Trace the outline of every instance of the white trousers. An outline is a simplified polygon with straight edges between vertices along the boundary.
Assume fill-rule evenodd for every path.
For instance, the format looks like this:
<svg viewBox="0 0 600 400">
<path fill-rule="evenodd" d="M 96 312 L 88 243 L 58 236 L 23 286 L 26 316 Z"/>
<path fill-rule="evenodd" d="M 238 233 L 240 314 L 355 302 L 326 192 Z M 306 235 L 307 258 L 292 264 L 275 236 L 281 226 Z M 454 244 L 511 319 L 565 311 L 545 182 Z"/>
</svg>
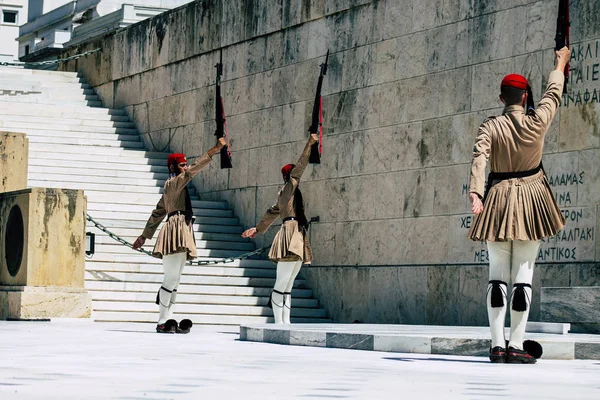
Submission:
<svg viewBox="0 0 600 400">
<path fill-rule="evenodd" d="M 177 292 L 183 270 L 187 260 L 187 252 L 174 253 L 176 254 L 164 255 L 163 258 L 164 278 L 158 295 L 159 301 L 159 319 L 158 324 L 163 324 L 168 320 L 173 318 L 173 307 L 176 302 Z"/>
<path fill-rule="evenodd" d="M 502 292 L 503 307 L 491 307 L 492 285 L 488 283 L 487 300 L 488 315 L 492 340 L 492 347 L 505 347 L 505 341 L 504 330 L 507 305 L 509 279 L 512 284 L 511 301 L 511 314 L 510 339 L 509 346 L 522 350 L 525 330 L 530 309 L 532 292 L 531 287 L 524 286 L 525 295 L 527 306 L 525 311 L 514 311 L 512 306 L 516 285 L 523 284 L 531 285 L 533 277 L 535 259 L 537 258 L 540 241 L 519 241 L 493 242 L 487 241 L 490 267 L 489 272 L 489 281 L 505 281 L 506 285 L 499 285 Z"/>
<path fill-rule="evenodd" d="M 295 279 L 301 269 L 302 261 L 285 262 L 281 261 L 277 263 L 276 276 L 276 280 L 272 294 L 271 301 L 275 322 L 277 324 L 290 324 L 291 302 L 291 293 Z"/>
</svg>

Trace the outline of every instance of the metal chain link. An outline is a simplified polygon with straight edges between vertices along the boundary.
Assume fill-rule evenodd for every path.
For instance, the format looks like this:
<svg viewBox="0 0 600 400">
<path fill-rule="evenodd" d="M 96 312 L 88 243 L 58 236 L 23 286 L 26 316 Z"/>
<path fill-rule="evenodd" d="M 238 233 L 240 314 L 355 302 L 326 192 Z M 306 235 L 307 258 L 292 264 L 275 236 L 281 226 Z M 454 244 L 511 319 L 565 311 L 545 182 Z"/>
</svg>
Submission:
<svg viewBox="0 0 600 400">
<path fill-rule="evenodd" d="M 200 265 L 221 264 L 230 263 L 239 260 L 243 260 L 255 255 L 261 254 L 272 246 L 268 246 L 262 247 L 251 252 L 243 254 L 237 257 L 231 257 L 214 260 L 199 260 L 195 261 L 191 260 L 187 261 L 187 265 Z M 152 252 L 142 249 L 133 249 L 133 244 L 120 237 L 112 232 L 107 228 L 95 220 L 88 214 L 86 212 L 86 219 L 94 224 L 96 228 L 107 234 L 110 238 L 136 251 L 152 256 Z"/>
<path fill-rule="evenodd" d="M 36 62 L 0 62 L 0 66 L 37 66 L 50 65 L 74 60 L 102 50 L 99 48 L 92 50 L 65 58 L 61 59 L 44 61 Z"/>
</svg>

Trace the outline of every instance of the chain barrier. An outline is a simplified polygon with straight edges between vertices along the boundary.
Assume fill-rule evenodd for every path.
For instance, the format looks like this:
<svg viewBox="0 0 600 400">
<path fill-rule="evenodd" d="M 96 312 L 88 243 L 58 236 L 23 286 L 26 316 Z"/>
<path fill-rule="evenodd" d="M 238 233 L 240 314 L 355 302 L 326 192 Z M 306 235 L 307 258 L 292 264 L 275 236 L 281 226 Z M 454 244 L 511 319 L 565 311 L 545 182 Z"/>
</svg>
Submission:
<svg viewBox="0 0 600 400">
<path fill-rule="evenodd" d="M 56 64 L 71 61 L 102 50 L 99 48 L 92 50 L 65 58 L 61 59 L 44 61 L 36 62 L 0 62 L 0 66 L 40 66 Z"/>
<path fill-rule="evenodd" d="M 191 260 L 187 261 L 187 265 L 201 265 L 222 264 L 234 262 L 234 261 L 247 259 L 252 256 L 260 254 L 272 247 L 269 245 L 241 255 L 236 257 L 231 257 L 214 260 Z M 152 252 L 142 249 L 133 249 L 133 244 L 110 231 L 110 230 L 95 220 L 88 214 L 86 212 L 86 220 L 94 224 L 96 228 L 97 228 L 106 234 L 111 238 L 116 241 L 136 251 L 152 256 Z"/>
</svg>

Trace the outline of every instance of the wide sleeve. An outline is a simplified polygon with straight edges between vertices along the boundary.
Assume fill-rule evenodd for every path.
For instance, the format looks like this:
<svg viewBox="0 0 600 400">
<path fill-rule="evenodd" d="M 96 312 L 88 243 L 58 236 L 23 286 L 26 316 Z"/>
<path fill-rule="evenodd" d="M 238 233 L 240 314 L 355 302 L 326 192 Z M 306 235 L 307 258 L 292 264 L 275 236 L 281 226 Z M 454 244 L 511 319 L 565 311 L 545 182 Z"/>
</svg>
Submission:
<svg viewBox="0 0 600 400">
<path fill-rule="evenodd" d="M 188 167 L 187 171 L 178 175 L 175 179 L 175 183 L 176 191 L 179 192 L 191 181 L 193 177 L 208 166 L 213 159 L 207 153 L 197 158 L 193 164 Z"/>
<path fill-rule="evenodd" d="M 280 212 L 278 204 L 275 204 L 268 209 L 264 215 L 261 220 L 257 225 L 256 229 L 258 233 L 265 233 L 268 229 L 279 216 Z"/>
<path fill-rule="evenodd" d="M 484 195 L 485 183 L 485 171 L 491 148 L 491 139 L 488 131 L 484 125 L 481 125 L 478 131 L 475 144 L 473 151 L 473 157 L 471 169 L 469 189 L 470 193 L 476 193 L 482 199 Z"/>
<path fill-rule="evenodd" d="M 164 196 L 162 196 L 147 222 L 146 226 L 142 234 L 143 237 L 147 239 L 152 239 L 153 236 L 158 227 L 166 215 L 166 209 L 164 205 Z"/>
<path fill-rule="evenodd" d="M 299 181 L 306 168 L 308 164 L 311 148 L 310 140 L 306 145 L 295 166 L 289 175 L 297 181 Z"/>
<path fill-rule="evenodd" d="M 530 125 L 530 129 L 540 135 L 545 135 L 546 132 L 555 115 L 560 104 L 564 83 L 564 75 L 561 71 L 553 70 L 550 74 L 547 88 L 536 109 L 528 117 L 528 121 Z"/>
</svg>

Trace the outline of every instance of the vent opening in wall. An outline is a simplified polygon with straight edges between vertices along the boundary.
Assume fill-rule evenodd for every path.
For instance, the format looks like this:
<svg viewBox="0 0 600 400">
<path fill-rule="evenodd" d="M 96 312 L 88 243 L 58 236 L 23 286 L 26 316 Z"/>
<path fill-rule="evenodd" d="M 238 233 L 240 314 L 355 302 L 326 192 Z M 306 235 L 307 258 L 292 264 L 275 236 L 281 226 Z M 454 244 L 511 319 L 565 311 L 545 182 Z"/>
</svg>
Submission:
<svg viewBox="0 0 600 400">
<path fill-rule="evenodd" d="M 8 270 L 11 276 L 16 276 L 20 269 L 23 256 L 24 242 L 24 226 L 23 219 L 20 207 L 15 205 L 11 208 L 7 222 L 5 236 L 5 254 Z"/>
</svg>

